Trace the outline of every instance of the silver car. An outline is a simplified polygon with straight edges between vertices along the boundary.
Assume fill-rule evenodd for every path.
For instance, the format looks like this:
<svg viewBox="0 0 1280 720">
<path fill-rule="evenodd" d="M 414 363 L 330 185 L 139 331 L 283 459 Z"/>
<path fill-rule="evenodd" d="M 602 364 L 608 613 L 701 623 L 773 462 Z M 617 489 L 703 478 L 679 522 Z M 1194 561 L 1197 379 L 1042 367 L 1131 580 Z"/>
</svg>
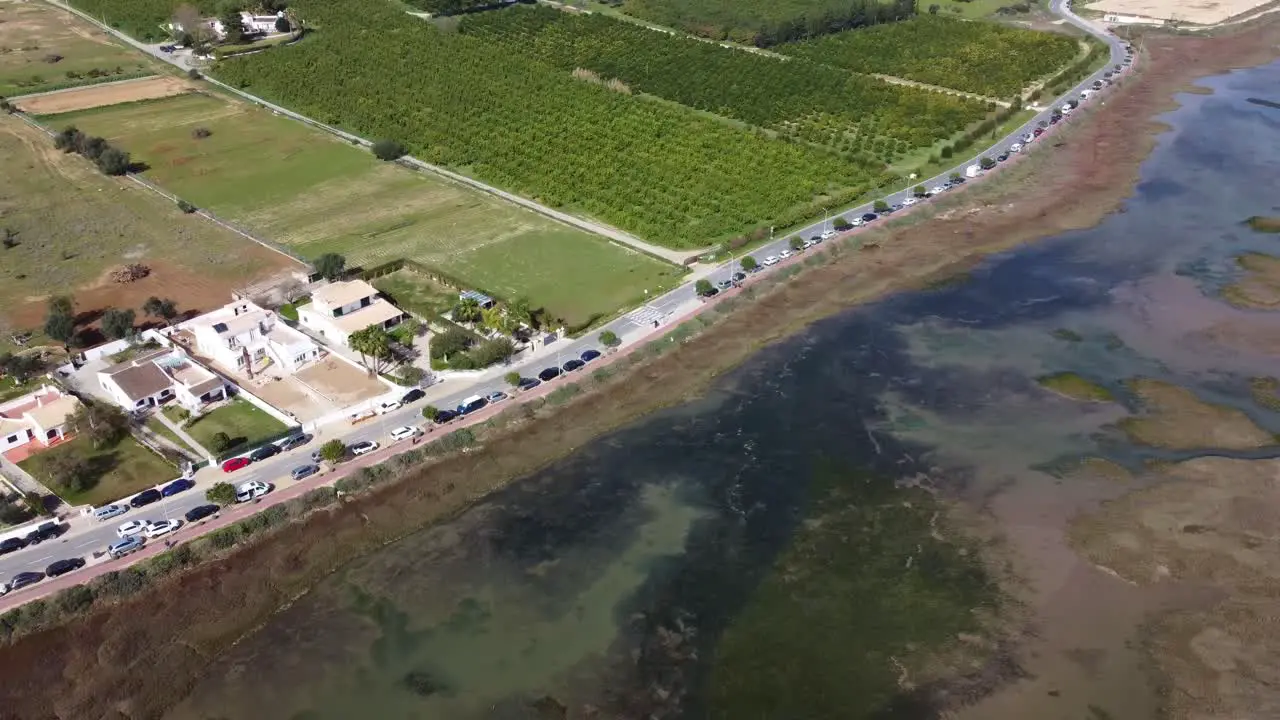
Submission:
<svg viewBox="0 0 1280 720">
<path fill-rule="evenodd" d="M 109 556 L 113 559 L 123 557 L 139 550 L 144 546 L 144 542 L 143 538 L 136 536 L 131 536 L 108 546 L 107 551 Z"/>
<path fill-rule="evenodd" d="M 119 516 L 128 512 L 129 508 L 127 505 L 119 504 L 111 504 L 95 509 L 93 513 L 94 518 L 99 521 L 105 521 Z"/>
</svg>

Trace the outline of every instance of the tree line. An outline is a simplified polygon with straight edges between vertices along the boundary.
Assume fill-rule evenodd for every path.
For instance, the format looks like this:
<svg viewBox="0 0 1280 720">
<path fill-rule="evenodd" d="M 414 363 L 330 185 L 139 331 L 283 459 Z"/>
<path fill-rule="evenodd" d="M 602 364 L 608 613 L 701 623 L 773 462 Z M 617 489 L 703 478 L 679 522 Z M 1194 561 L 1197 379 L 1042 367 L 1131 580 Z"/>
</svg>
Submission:
<svg viewBox="0 0 1280 720">
<path fill-rule="evenodd" d="M 91 161 L 106 175 L 118 176 L 126 174 L 132 166 L 129 153 L 112 146 L 102 137 L 87 135 L 73 126 L 68 126 L 54 136 L 54 147 L 66 153 L 74 152 Z"/>
<path fill-rule="evenodd" d="M 325 122 L 366 136 L 395 139 L 421 160 L 466 170 L 477 178 L 554 206 L 585 214 L 668 246 L 703 247 L 709 240 L 780 222 L 782 217 L 812 211 L 819 198 L 847 198 L 866 190 L 876 172 L 815 147 L 778 141 L 760 133 L 701 116 L 687 108 L 620 93 L 575 79 L 560 68 L 519 54 L 516 42 L 499 42 L 462 33 L 443 33 L 379 0 L 298 0 L 293 6 L 323 30 L 307 41 L 276 51 L 223 60 L 216 71 L 220 79 Z M 387 73 L 389 67 L 412 67 L 413 73 Z"/>
<path fill-rule="evenodd" d="M 625 0 L 621 7 L 627 14 L 659 24 L 677 28 L 696 35 L 764 47 L 859 28 L 902 20 L 913 16 L 917 8 L 912 0 Z"/>
</svg>

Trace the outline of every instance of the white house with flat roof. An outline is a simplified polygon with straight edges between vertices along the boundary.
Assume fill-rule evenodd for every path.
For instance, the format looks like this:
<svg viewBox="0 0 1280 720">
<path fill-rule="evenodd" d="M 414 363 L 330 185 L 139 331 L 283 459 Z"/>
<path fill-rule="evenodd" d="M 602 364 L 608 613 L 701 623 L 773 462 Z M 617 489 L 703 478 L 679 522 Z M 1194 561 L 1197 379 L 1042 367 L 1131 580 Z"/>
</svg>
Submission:
<svg viewBox="0 0 1280 720">
<path fill-rule="evenodd" d="M 283 375 L 292 375 L 319 357 L 320 350 L 316 343 L 304 334 L 288 326 L 273 312 L 266 310 L 247 300 L 239 300 L 181 324 L 178 329 L 188 331 L 195 340 L 195 350 L 200 356 L 228 369 L 252 375 L 260 372 L 273 364 Z"/>
<path fill-rule="evenodd" d="M 332 342 L 346 345 L 351 334 L 372 326 L 377 326 L 388 329 L 400 323 L 407 315 L 399 308 L 380 296 L 376 288 L 362 280 L 332 282 L 311 293 L 311 303 L 297 308 L 300 324 Z"/>
<path fill-rule="evenodd" d="M 42 449 L 65 439 L 69 432 L 68 421 L 80 406 L 80 401 L 74 396 L 64 393 L 55 386 L 45 385 L 33 392 L 0 404 L 0 452 L 5 452 L 30 444 Z"/>
<path fill-rule="evenodd" d="M 198 364 L 179 348 L 167 348 L 148 352 L 98 371 L 99 382 L 105 394 L 125 410 L 138 410 L 175 401 L 194 413 L 206 405 L 229 397 L 227 383 L 219 376 Z"/>
</svg>

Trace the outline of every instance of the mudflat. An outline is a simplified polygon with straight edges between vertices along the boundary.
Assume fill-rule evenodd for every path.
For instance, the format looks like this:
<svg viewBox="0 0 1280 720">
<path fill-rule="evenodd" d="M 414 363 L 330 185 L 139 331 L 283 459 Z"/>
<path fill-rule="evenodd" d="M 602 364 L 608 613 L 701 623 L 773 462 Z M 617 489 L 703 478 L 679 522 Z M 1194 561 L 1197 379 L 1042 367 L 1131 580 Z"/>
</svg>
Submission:
<svg viewBox="0 0 1280 720">
<path fill-rule="evenodd" d="M 315 513 L 307 522 L 282 528 L 268 540 L 159 583 L 66 625 L 16 640 L 6 651 L 8 675 L 0 691 L 0 702 L 18 717 L 157 716 L 183 696 L 210 661 L 330 571 L 360 554 L 462 509 L 490 489 L 544 465 L 598 435 L 653 410 L 697 395 L 716 374 L 814 319 L 894 291 L 924 286 L 967 266 L 971 258 L 1010 247 L 1029 239 L 1092 225 L 1115 208 L 1128 192 L 1160 126 L 1147 118 L 1172 106 L 1172 95 L 1196 77 L 1271 59 L 1280 26 L 1268 22 L 1222 38 L 1150 38 L 1140 74 L 1053 141 L 1057 147 L 1034 155 L 990 181 L 868 235 L 862 251 L 840 246 L 810 261 L 814 266 L 794 281 L 748 295 L 751 300 L 695 338 L 533 422 L 522 422 L 481 449 L 414 472 L 408 480 L 357 498 L 338 509 Z M 136 657 L 148 656 L 151 672 L 134 673 Z"/>
<path fill-rule="evenodd" d="M 1275 438 L 1257 425 L 1242 411 L 1205 402 L 1187 389 L 1151 379 L 1135 379 L 1128 384 L 1146 407 L 1146 414 L 1127 418 L 1119 424 L 1133 442 L 1146 445 L 1174 449 L 1217 448 L 1239 450 L 1255 449 L 1275 444 Z"/>
</svg>

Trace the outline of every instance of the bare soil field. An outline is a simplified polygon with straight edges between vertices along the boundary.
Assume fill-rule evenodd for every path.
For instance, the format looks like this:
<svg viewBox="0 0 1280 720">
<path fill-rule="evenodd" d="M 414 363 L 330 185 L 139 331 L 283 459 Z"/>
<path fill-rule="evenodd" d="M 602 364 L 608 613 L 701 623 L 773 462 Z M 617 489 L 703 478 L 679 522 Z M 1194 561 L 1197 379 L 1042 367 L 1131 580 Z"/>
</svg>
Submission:
<svg viewBox="0 0 1280 720">
<path fill-rule="evenodd" d="M 33 115 L 54 114 L 178 95 L 196 89 L 188 81 L 170 76 L 159 75 L 150 77 L 66 90 L 18 100 L 14 104 L 21 110 Z"/>
<path fill-rule="evenodd" d="M 698 395 L 719 372 L 815 319 L 898 290 L 925 286 L 962 268 L 973 257 L 1005 249 L 1034 238 L 1095 224 L 1127 196 L 1161 126 L 1148 119 L 1174 106 L 1173 95 L 1195 78 L 1273 59 L 1280 24 L 1269 22 L 1223 38 L 1148 38 L 1140 78 L 1126 81 L 1104 105 L 1078 119 L 1055 142 L 1057 151 L 1041 151 L 999 177 L 942 202 L 928 214 L 902 219 L 863 236 L 867 249 L 860 252 L 834 245 L 827 251 L 837 256 L 772 289 L 749 293 L 751 300 L 694 339 L 619 376 L 596 392 L 581 396 L 531 422 L 519 423 L 481 448 L 408 473 L 408 478 L 279 530 L 270 539 L 156 584 L 109 607 L 98 609 L 63 626 L 18 639 L 4 651 L 6 679 L 0 686 L 0 706 L 16 717 L 157 717 L 184 695 L 210 661 L 322 577 L 350 559 L 434 521 L 455 514 L 482 495 L 645 413 Z M 1041 689 L 1014 714 L 977 714 L 972 717 L 1049 717 L 1024 710 L 1035 703 L 1056 702 Z M 1086 597 L 1049 593 L 1064 612 Z M 1061 657 L 1079 645 L 1050 645 L 1035 650 Z M 147 657 L 148 671 L 139 672 L 139 657 Z"/>
<path fill-rule="evenodd" d="M 206 309 L 226 303 L 231 290 L 286 268 L 298 268 L 295 262 L 195 216 L 183 214 L 174 204 L 129 181 L 105 177 L 83 158 L 55 151 L 50 138 L 13 117 L 0 117 L 0 157 L 5 157 L 6 171 L 0 174 L 0 215 L 6 228 L 14 232 L 15 246 L 5 249 L 0 268 L 0 318 L 15 329 L 31 329 L 43 324 L 46 297 L 58 293 L 73 294 L 79 311 L 89 320 L 106 307 L 137 308 L 151 295 L 175 298 L 181 312 Z M 110 282 L 109 271 L 134 262 L 148 265 L 152 271 L 146 279 L 124 284 Z"/>
<path fill-rule="evenodd" d="M 1213 25 L 1243 14 L 1267 4 L 1273 0 L 1198 0 L 1194 3 L 1183 0 L 1100 0 L 1086 5 L 1087 9 L 1107 13 L 1114 13 L 1203 25 Z"/>
</svg>

